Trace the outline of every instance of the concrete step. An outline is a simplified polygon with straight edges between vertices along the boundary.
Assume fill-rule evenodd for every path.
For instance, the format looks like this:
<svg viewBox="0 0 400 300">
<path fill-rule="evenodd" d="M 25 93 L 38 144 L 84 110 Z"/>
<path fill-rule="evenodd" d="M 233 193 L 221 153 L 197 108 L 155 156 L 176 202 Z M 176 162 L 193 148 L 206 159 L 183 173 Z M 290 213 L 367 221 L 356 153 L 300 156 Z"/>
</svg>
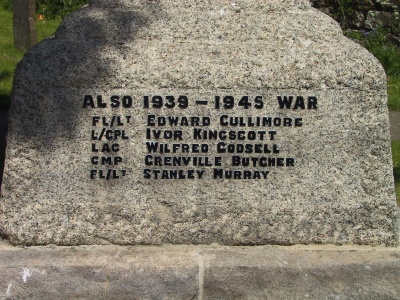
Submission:
<svg viewBox="0 0 400 300">
<path fill-rule="evenodd" d="M 206 246 L 108 246 L 48 247 L 17 248 L 4 244 L 0 248 L 0 299 L 189 299 L 359 299 L 400 299 L 400 248 L 357 246 L 310 245 L 306 246 L 258 246 L 254 247 Z"/>
</svg>

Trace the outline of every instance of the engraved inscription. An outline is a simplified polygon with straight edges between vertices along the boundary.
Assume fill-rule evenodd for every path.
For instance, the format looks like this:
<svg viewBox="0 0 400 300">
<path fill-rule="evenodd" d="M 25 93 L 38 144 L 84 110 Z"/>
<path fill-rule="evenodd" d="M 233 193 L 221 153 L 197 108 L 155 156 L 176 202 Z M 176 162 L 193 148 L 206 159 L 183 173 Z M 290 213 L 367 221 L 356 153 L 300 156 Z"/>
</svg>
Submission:
<svg viewBox="0 0 400 300">
<path fill-rule="evenodd" d="M 293 117 L 278 115 L 262 115 L 267 103 L 262 95 L 248 96 L 217 95 L 209 98 L 192 98 L 186 95 L 145 95 L 141 96 L 123 95 L 113 95 L 108 98 L 101 95 L 83 95 L 82 108 L 93 109 L 96 114 L 92 116 L 90 133 L 91 153 L 89 175 L 90 179 L 119 180 L 130 177 L 124 165 L 126 157 L 122 154 L 122 141 L 131 139 L 125 127 L 133 122 L 133 113 L 143 109 L 146 114 L 142 143 L 144 156 L 138 158 L 144 167 L 141 172 L 143 179 L 154 180 L 212 179 L 253 180 L 266 180 L 274 168 L 292 168 L 296 166 L 296 158 L 282 154 L 279 138 L 281 128 L 292 130 L 303 127 L 303 118 L 299 116 Z M 276 109 L 296 111 L 318 109 L 318 99 L 314 96 L 276 95 Z M 102 111 L 116 108 L 123 109 L 127 114 L 107 116 Z M 249 111 L 253 110 L 258 113 L 252 116 L 240 114 L 240 110 Z M 191 108 L 198 108 L 195 115 L 188 115 Z M 204 116 L 197 112 L 203 108 L 208 109 Z M 208 115 L 210 110 L 214 110 L 217 114 Z M 176 112 L 175 116 L 165 112 Z"/>
</svg>

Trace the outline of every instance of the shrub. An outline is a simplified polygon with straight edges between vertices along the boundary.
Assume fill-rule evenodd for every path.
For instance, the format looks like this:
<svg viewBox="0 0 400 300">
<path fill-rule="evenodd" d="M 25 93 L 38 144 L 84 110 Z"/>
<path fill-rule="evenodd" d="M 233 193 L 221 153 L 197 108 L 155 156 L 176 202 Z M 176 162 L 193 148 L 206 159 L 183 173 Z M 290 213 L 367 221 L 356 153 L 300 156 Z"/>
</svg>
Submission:
<svg viewBox="0 0 400 300">
<path fill-rule="evenodd" d="M 348 28 L 349 26 L 349 21 L 351 17 L 355 4 L 353 0 L 337 0 L 338 4 L 338 11 L 335 15 L 337 20 L 339 21 L 343 29 L 344 28 Z"/>
<path fill-rule="evenodd" d="M 390 43 L 388 35 L 384 30 L 378 29 L 365 34 L 365 37 L 362 43 L 380 62 L 383 66 L 388 76 L 400 76 L 400 48 Z"/>
<path fill-rule="evenodd" d="M 84 5 L 88 3 L 89 0 L 36 0 L 36 9 L 37 13 L 43 15 L 47 19 L 54 19 L 58 17 L 62 18 Z M 8 10 L 12 10 L 13 6 L 13 0 L 3 0 L 3 7 Z"/>
<path fill-rule="evenodd" d="M 13 8 L 13 0 L 4 0 L 3 2 L 2 0 L 2 5 L 4 9 L 11 11 Z"/>
<path fill-rule="evenodd" d="M 345 31 L 345 35 L 350 38 L 362 45 L 376 57 L 380 62 L 383 66 L 388 76 L 400 76 L 400 48 L 391 42 L 391 38 L 387 31 L 381 28 L 379 29 L 375 29 L 369 32 Z"/>
<path fill-rule="evenodd" d="M 62 18 L 81 7 L 89 2 L 87 0 L 36 0 L 36 7 L 38 14 L 42 14 L 46 19 L 53 19 L 57 17 L 61 17 Z"/>
</svg>

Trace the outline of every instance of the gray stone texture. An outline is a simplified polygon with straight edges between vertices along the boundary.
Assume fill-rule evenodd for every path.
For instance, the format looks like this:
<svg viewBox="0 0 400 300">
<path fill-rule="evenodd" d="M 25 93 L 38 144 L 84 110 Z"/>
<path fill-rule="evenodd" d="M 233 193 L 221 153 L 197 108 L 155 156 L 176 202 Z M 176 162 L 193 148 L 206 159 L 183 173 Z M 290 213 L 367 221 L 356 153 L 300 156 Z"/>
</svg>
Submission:
<svg viewBox="0 0 400 300">
<path fill-rule="evenodd" d="M 392 300 L 400 298 L 400 248 L 355 246 L 268 246 L 246 247 L 202 246 L 136 246 L 132 247 L 112 246 L 49 247 L 15 248 L 4 245 L 0 249 L 0 298 L 5 299 L 130 299 L 196 299 L 200 300 L 217 299 L 345 299 Z"/>
<path fill-rule="evenodd" d="M 395 231 L 396 211 L 391 158 L 385 74 L 377 60 L 363 48 L 344 37 L 337 22 L 310 6 L 308 1 L 166 1 L 105 1 L 96 1 L 65 19 L 53 38 L 43 41 L 28 52 L 16 70 L 10 115 L 7 156 L 0 209 L 0 231 L 11 243 L 28 245 L 133 244 L 206 244 L 217 243 L 230 245 L 293 244 L 300 243 L 397 245 L 398 239 Z M 202 180 L 151 180 L 143 178 L 147 114 L 163 116 L 210 116 L 212 124 L 204 129 L 221 130 L 218 120 L 221 114 L 249 117 L 262 116 L 302 118 L 303 127 L 260 128 L 277 130 L 276 142 L 281 150 L 279 156 L 296 158 L 295 167 L 271 168 L 267 180 L 212 180 L 210 167 Z M 90 180 L 91 143 L 92 116 L 132 115 L 134 122 L 124 125 L 129 140 L 119 140 L 125 168 L 130 175 L 120 180 Z M 209 107 L 194 107 L 193 101 L 228 94 L 237 97 L 263 95 L 264 110 L 238 108 L 218 111 Z M 191 105 L 187 110 L 142 109 L 141 96 L 156 95 L 188 95 Z M 112 95 L 130 95 L 136 100 L 132 109 L 82 109 L 83 97 L 88 94 L 101 95 L 108 101 Z M 276 95 L 317 96 L 318 110 L 279 109 Z M 187 144 L 202 143 L 191 137 L 192 127 L 181 127 Z M 216 157 L 216 141 L 207 141 L 212 150 L 206 155 Z M 221 154 L 227 170 L 232 155 Z"/>
<path fill-rule="evenodd" d="M 8 109 L 4 107 L 0 106 L 0 194 L 1 192 L 1 186 L 3 174 L 4 164 L 5 155 L 6 143 L 6 138 L 8 123 Z"/>
<path fill-rule="evenodd" d="M 369 11 L 365 21 L 365 27 L 370 30 L 375 29 L 377 29 L 381 27 L 386 26 L 391 23 L 391 16 L 389 13 L 376 11 Z"/>
</svg>

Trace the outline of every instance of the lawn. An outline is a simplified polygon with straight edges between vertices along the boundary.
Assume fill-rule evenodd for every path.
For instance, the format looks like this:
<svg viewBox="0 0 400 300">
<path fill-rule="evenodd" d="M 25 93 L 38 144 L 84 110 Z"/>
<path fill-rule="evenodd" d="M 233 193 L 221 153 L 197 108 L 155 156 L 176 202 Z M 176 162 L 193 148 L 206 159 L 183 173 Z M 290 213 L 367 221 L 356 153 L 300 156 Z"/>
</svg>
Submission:
<svg viewBox="0 0 400 300">
<path fill-rule="evenodd" d="M 3 2 L 5 1 L 0 1 L 0 37 L 1 35 L 0 44 L 0 67 L 1 65 L 0 73 L 0 105 L 5 105 L 9 103 L 10 93 L 11 91 L 13 74 L 16 64 L 19 62 L 23 55 L 22 51 L 15 50 L 13 46 L 13 32 L 12 13 L 8 11 L 3 8 Z"/>
<path fill-rule="evenodd" d="M 388 107 L 389 105 L 389 110 L 396 111 L 400 111 L 400 76 L 396 75 L 397 76 L 388 76 L 388 94 L 389 100 Z M 399 52 L 399 58 L 400 56 L 400 50 Z"/>
<path fill-rule="evenodd" d="M 4 8 L 7 0 L 0 0 L 0 72 L 0 106 L 6 106 L 9 104 L 14 70 L 17 64 L 21 59 L 24 53 L 13 48 L 13 35 L 12 12 Z M 348 36 L 357 39 L 379 59 L 385 68 L 388 75 L 388 81 L 389 109 L 393 111 L 400 111 L 400 48 L 389 45 L 382 45 L 384 37 L 380 31 L 373 35 L 363 36 L 359 34 L 352 36 L 348 32 Z M 398 206 L 400 206 L 400 141 L 393 141 L 392 146 L 394 170 Z M 37 18 L 37 33 L 39 41 L 53 34 L 58 26 L 61 20 L 48 20 L 42 21 Z M 0 148 L 0 162 L 3 154 Z"/>
<path fill-rule="evenodd" d="M 0 67 L 1 65 L 0 74 L 0 106 L 5 106 L 9 105 L 14 69 L 23 56 L 25 52 L 14 49 L 13 44 L 13 25 L 12 12 L 4 8 L 6 0 L 0 0 Z M 59 18 L 58 20 L 51 20 L 42 22 L 41 20 L 37 20 L 37 31 L 38 41 L 40 41 L 54 33 L 60 22 Z"/>
</svg>

